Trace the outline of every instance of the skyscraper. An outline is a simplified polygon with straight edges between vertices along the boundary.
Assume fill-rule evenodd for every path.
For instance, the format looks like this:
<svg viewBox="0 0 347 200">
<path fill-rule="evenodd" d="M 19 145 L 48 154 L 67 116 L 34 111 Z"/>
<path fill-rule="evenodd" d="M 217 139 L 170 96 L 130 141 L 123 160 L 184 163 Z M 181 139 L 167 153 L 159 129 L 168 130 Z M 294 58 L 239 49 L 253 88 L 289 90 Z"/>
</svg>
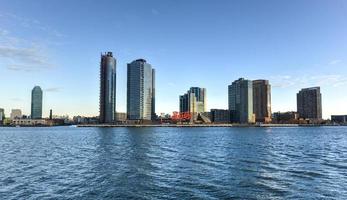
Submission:
<svg viewBox="0 0 347 200">
<path fill-rule="evenodd" d="M 100 114 L 99 119 L 100 123 L 113 123 L 117 120 L 115 120 L 116 108 L 116 59 L 113 57 L 112 52 L 108 52 L 104 54 L 101 54 L 100 71 L 100 85 L 99 110 Z"/>
<path fill-rule="evenodd" d="M 321 98 L 320 87 L 314 87 L 310 88 L 305 88 L 301 90 L 297 94 L 297 110 L 299 114 L 300 118 L 309 119 L 322 119 L 322 105 Z"/>
<path fill-rule="evenodd" d="M 231 113 L 231 120 L 232 122 L 241 123 L 254 123 L 255 119 L 253 111 L 253 88 L 252 81 L 243 79 L 244 78 L 240 78 L 232 83 L 233 84 L 228 86 L 228 101 L 229 109 Z"/>
<path fill-rule="evenodd" d="M 256 122 L 260 122 L 267 123 L 271 122 L 271 85 L 270 85 L 268 80 L 254 80 L 253 83 L 253 109 L 255 116 L 255 118 Z"/>
<path fill-rule="evenodd" d="M 41 86 L 35 86 L 32 91 L 31 106 L 31 118 L 34 119 L 41 119 L 42 117 L 42 97 L 43 93 L 41 88 L 39 87 Z"/>
<path fill-rule="evenodd" d="M 130 120 L 152 120 L 155 113 L 155 91 L 154 93 L 155 85 L 155 72 L 151 65 L 147 61 L 143 59 L 137 59 L 127 65 L 127 118 Z"/>
<path fill-rule="evenodd" d="M 180 106 L 180 112 L 200 113 L 202 113 L 206 111 L 206 88 L 192 87 L 183 95 L 179 96 Z"/>
</svg>

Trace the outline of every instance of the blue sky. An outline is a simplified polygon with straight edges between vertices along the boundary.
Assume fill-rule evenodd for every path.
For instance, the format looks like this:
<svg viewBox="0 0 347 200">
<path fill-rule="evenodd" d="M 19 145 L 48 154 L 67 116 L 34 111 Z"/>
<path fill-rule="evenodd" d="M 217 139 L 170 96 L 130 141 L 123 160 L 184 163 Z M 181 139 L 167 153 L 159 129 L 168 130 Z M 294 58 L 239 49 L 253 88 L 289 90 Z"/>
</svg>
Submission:
<svg viewBox="0 0 347 200">
<path fill-rule="evenodd" d="M 192 86 L 207 87 L 208 108 L 227 108 L 227 85 L 240 77 L 251 79 L 269 79 L 272 86 L 272 111 L 283 111 L 296 110 L 296 92 L 303 87 L 321 86 L 323 98 L 323 116 L 328 117 L 332 114 L 347 114 L 347 65 L 347 0 L 301 0 L 281 1 L 273 0 L 257 1 L 253 0 L 213 1 L 196 0 L 124 1 L 102 1 L 34 0 L 30 1 L 12 0 L 0 0 L 0 71 L 1 77 L 0 92 L 0 107 L 5 108 L 8 115 L 11 108 L 21 108 L 26 115 L 30 113 L 30 94 L 33 87 L 39 84 L 44 90 L 44 116 L 48 116 L 50 108 L 55 114 L 82 115 L 89 116 L 98 115 L 99 75 L 100 52 L 112 51 L 117 59 L 117 111 L 126 112 L 126 64 L 135 59 L 144 58 L 157 69 L 157 113 L 178 111 L 178 97 Z"/>
</svg>

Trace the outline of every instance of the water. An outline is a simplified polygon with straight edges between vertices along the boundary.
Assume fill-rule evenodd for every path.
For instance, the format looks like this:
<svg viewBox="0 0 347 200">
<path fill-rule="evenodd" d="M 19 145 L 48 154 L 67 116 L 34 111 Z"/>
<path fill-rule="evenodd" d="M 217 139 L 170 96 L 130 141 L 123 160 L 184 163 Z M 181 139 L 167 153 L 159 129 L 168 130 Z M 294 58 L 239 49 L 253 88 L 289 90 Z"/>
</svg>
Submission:
<svg viewBox="0 0 347 200">
<path fill-rule="evenodd" d="M 86 128 L 56 127 L 54 128 L 0 128 L 0 199 L 196 199 L 347 199 L 347 127 L 285 128 L 113 128 Z"/>
</svg>

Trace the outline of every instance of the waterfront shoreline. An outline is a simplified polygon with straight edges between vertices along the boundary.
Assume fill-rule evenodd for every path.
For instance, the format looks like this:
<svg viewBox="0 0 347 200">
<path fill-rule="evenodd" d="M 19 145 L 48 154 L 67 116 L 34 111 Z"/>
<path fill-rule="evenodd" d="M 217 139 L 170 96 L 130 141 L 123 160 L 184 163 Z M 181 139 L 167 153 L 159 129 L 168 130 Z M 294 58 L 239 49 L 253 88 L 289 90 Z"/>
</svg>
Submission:
<svg viewBox="0 0 347 200">
<path fill-rule="evenodd" d="M 221 127 L 238 128 L 242 127 L 247 128 L 265 128 L 286 127 L 311 127 L 332 126 L 339 126 L 337 125 L 325 125 L 305 124 L 270 124 L 252 125 L 232 124 L 147 124 L 149 125 L 141 124 L 126 124 L 122 125 L 110 124 L 95 124 L 91 125 L 76 125 L 77 127 L 82 128 L 90 127 L 103 128 L 141 128 L 156 127 L 160 127 L 167 128 L 165 127 L 174 128 L 204 128 L 202 127 L 210 128 L 217 127 L 215 128 Z"/>
</svg>

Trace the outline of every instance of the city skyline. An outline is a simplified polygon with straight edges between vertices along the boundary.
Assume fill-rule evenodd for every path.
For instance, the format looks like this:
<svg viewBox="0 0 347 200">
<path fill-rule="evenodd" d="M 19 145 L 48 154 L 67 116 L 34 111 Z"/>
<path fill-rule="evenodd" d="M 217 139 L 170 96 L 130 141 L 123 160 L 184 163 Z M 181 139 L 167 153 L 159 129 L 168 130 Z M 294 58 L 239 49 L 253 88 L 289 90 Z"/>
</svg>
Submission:
<svg viewBox="0 0 347 200">
<path fill-rule="evenodd" d="M 7 117 L 12 109 L 20 108 L 25 115 L 30 113 L 30 91 L 34 85 L 40 85 L 43 90 L 43 117 L 48 117 L 50 108 L 60 115 L 74 115 L 97 116 L 99 111 L 98 105 L 99 91 L 99 52 L 112 51 L 117 59 L 117 112 L 126 112 L 126 63 L 137 58 L 149 59 L 156 70 L 157 79 L 156 96 L 157 114 L 178 111 L 177 96 L 186 92 L 186 88 L 193 86 L 203 87 L 209 91 L 207 109 L 227 109 L 227 85 L 240 77 L 252 80 L 261 79 L 268 79 L 272 86 L 272 112 L 296 111 L 296 93 L 302 88 L 320 86 L 323 100 L 323 118 L 328 118 L 332 115 L 345 114 L 347 110 L 343 103 L 347 101 L 347 97 L 343 92 L 347 83 L 346 54 L 346 26 L 345 13 L 346 1 L 310 1 L 289 3 L 272 1 L 271 8 L 255 2 L 258 11 L 254 12 L 254 8 L 240 1 L 213 3 L 206 1 L 196 4 L 192 2 L 166 2 L 150 1 L 146 3 L 138 2 L 138 7 L 131 10 L 127 2 L 109 3 L 109 11 L 113 10 L 118 12 L 105 12 L 88 16 L 90 8 L 102 6 L 91 2 L 85 2 L 81 7 L 78 17 L 72 11 L 80 6 L 73 2 L 65 2 L 66 10 L 60 13 L 55 9 L 65 3 L 23 2 L 18 6 L 15 1 L 4 1 L 0 13 L 0 73 L 5 75 L 3 79 L 5 83 L 0 86 L 2 92 L 0 108 L 4 108 Z M 108 24 L 110 28 L 108 34 L 97 29 Z M 142 33 L 138 33 L 135 25 L 142 27 Z M 65 16 L 74 20 L 64 21 Z M 172 14 L 177 11 L 182 17 Z"/>
</svg>

